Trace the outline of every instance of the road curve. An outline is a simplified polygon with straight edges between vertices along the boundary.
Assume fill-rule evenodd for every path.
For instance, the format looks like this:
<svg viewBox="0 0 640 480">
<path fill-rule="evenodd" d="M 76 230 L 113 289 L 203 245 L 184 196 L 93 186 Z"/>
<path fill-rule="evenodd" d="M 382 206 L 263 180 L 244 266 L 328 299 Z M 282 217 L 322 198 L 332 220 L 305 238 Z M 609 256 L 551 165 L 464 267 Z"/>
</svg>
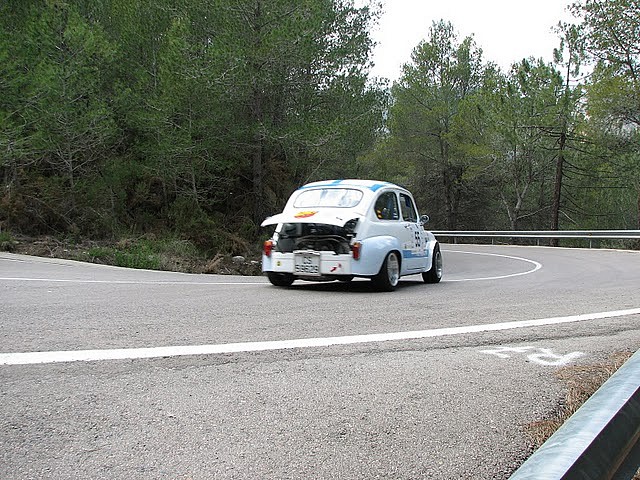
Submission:
<svg viewBox="0 0 640 480">
<path fill-rule="evenodd" d="M 443 245 L 445 277 L 439 285 L 424 285 L 419 276 L 404 278 L 395 293 L 372 293 L 368 281 L 323 284 L 296 282 L 291 289 L 277 289 L 260 277 L 193 275 L 124 269 L 0 253 L 0 373 L 2 384 L 0 478 L 110 477 L 115 478 L 343 478 L 383 477 L 404 478 L 506 478 L 531 451 L 523 426 L 551 411 L 563 391 L 553 374 L 560 365 L 595 362 L 615 350 L 636 350 L 640 342 L 640 252 L 491 246 Z M 50 358 L 52 352 L 62 355 L 56 363 L 21 364 L 2 360 L 26 354 Z M 74 359 L 79 351 L 92 352 L 93 358 Z M 125 356 L 106 357 L 104 352 L 127 352 Z"/>
</svg>

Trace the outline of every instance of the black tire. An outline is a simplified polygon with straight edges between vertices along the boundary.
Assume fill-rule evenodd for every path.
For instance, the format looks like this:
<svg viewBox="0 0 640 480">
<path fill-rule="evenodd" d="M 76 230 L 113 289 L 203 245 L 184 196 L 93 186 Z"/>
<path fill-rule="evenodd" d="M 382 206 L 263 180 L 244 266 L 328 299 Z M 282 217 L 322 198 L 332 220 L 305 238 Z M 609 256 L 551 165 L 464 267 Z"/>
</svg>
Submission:
<svg viewBox="0 0 640 480">
<path fill-rule="evenodd" d="M 267 276 L 269 280 L 274 286 L 283 287 L 287 287 L 291 286 L 294 280 L 294 276 L 292 274 L 286 273 L 267 272 Z"/>
<path fill-rule="evenodd" d="M 442 254 L 441 255 L 439 244 L 435 244 L 432 260 L 432 265 L 429 271 L 422 273 L 423 281 L 426 283 L 439 283 L 442 277 L 443 273 L 443 269 Z"/>
<path fill-rule="evenodd" d="M 389 252 L 384 261 L 379 272 L 372 280 L 377 290 L 389 292 L 395 290 L 398 284 L 400 276 L 400 261 L 397 252 Z"/>
</svg>

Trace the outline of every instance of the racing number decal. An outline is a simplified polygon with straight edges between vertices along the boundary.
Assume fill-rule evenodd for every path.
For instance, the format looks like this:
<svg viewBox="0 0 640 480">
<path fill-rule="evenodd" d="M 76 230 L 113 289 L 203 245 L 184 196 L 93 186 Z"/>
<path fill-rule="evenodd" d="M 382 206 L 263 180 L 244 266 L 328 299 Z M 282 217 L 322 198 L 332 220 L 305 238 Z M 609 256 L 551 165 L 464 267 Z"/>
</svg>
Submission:
<svg viewBox="0 0 640 480">
<path fill-rule="evenodd" d="M 411 223 L 411 227 L 410 227 L 413 232 L 413 242 L 412 251 L 417 254 L 424 254 L 426 247 L 426 241 L 425 237 L 424 232 L 417 224 Z"/>
<path fill-rule="evenodd" d="M 422 257 L 426 255 L 426 237 L 421 223 L 419 223 L 417 211 L 413 200 L 410 195 L 403 193 L 399 193 L 402 216 L 406 223 L 405 227 L 411 231 L 412 235 L 406 238 L 408 244 L 407 247 L 413 255 Z"/>
<path fill-rule="evenodd" d="M 415 229 L 414 233 L 415 239 L 415 248 L 419 250 L 422 248 L 423 244 L 423 239 L 421 234 L 420 233 L 419 229 Z"/>
</svg>

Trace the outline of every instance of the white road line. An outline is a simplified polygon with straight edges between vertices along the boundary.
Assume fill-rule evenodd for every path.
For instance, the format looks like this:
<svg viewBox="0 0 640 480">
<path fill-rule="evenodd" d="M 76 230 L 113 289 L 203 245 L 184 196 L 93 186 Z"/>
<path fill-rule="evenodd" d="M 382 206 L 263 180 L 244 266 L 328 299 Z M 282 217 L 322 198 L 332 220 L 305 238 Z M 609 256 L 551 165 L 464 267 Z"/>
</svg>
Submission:
<svg viewBox="0 0 640 480">
<path fill-rule="evenodd" d="M 151 281 L 129 280 L 100 280 L 78 279 L 63 279 L 41 278 L 17 277 L 0 277 L 0 281 L 48 282 L 55 283 L 105 284 L 142 285 L 267 285 L 268 281 L 224 282 L 203 282 L 181 281 Z M 542 268 L 541 264 L 535 261 L 521 257 L 487 253 L 450 250 L 443 250 L 443 252 L 473 255 L 493 256 L 526 262 L 531 264 L 535 267 L 527 271 L 497 276 L 459 279 L 455 279 L 444 278 L 444 282 L 463 282 L 502 279 L 525 275 L 532 273 Z"/>
<path fill-rule="evenodd" d="M 240 282 L 205 282 L 183 281 L 151 281 L 129 280 L 99 280 L 77 279 L 62 279 L 40 278 L 10 277 L 0 277 L 0 281 L 14 281 L 37 282 L 68 283 L 104 284 L 116 284 L 139 285 L 266 285 L 268 284 L 267 280 L 259 282 L 252 281 Z"/>
<path fill-rule="evenodd" d="M 535 266 L 532 269 L 522 272 L 497 276 L 472 278 L 458 279 L 448 279 L 445 275 L 444 280 L 447 282 L 456 282 L 477 281 L 501 279 L 508 278 L 530 274 L 542 268 L 542 266 L 539 262 L 521 257 L 488 253 L 474 252 L 451 250 L 443 250 L 443 252 L 452 253 L 459 253 L 471 255 L 482 255 L 499 257 L 527 262 Z"/>
<path fill-rule="evenodd" d="M 212 345 L 178 346 L 98 350 L 8 353 L 0 354 L 0 365 L 15 365 L 108 360 L 137 359 L 145 358 L 221 354 L 303 348 L 310 348 L 365 343 L 419 339 L 513 329 L 551 325 L 633 315 L 640 315 L 640 308 L 533 320 L 456 327 L 417 331 L 320 338 L 297 339 L 291 340 L 235 343 Z"/>
</svg>

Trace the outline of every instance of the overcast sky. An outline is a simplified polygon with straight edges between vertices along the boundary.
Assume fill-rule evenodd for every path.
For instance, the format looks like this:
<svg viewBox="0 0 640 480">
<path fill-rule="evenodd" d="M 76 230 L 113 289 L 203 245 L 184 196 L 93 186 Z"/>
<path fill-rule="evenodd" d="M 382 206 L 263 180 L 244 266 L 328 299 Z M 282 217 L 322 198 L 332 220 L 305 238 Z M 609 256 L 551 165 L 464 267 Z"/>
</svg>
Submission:
<svg viewBox="0 0 640 480">
<path fill-rule="evenodd" d="M 384 0 L 384 11 L 379 24 L 372 32 L 373 39 L 379 44 L 374 51 L 372 75 L 397 80 L 401 73 L 401 65 L 409 61 L 411 53 L 421 40 L 427 39 L 432 22 L 443 19 L 452 23 L 458 34 L 459 41 L 473 33 L 477 45 L 483 50 L 484 60 L 496 63 L 506 72 L 511 64 L 529 56 L 540 57 L 551 62 L 553 50 L 559 43 L 558 36 L 550 30 L 561 20 L 568 21 L 573 18 L 566 10 L 569 0 Z"/>
</svg>

